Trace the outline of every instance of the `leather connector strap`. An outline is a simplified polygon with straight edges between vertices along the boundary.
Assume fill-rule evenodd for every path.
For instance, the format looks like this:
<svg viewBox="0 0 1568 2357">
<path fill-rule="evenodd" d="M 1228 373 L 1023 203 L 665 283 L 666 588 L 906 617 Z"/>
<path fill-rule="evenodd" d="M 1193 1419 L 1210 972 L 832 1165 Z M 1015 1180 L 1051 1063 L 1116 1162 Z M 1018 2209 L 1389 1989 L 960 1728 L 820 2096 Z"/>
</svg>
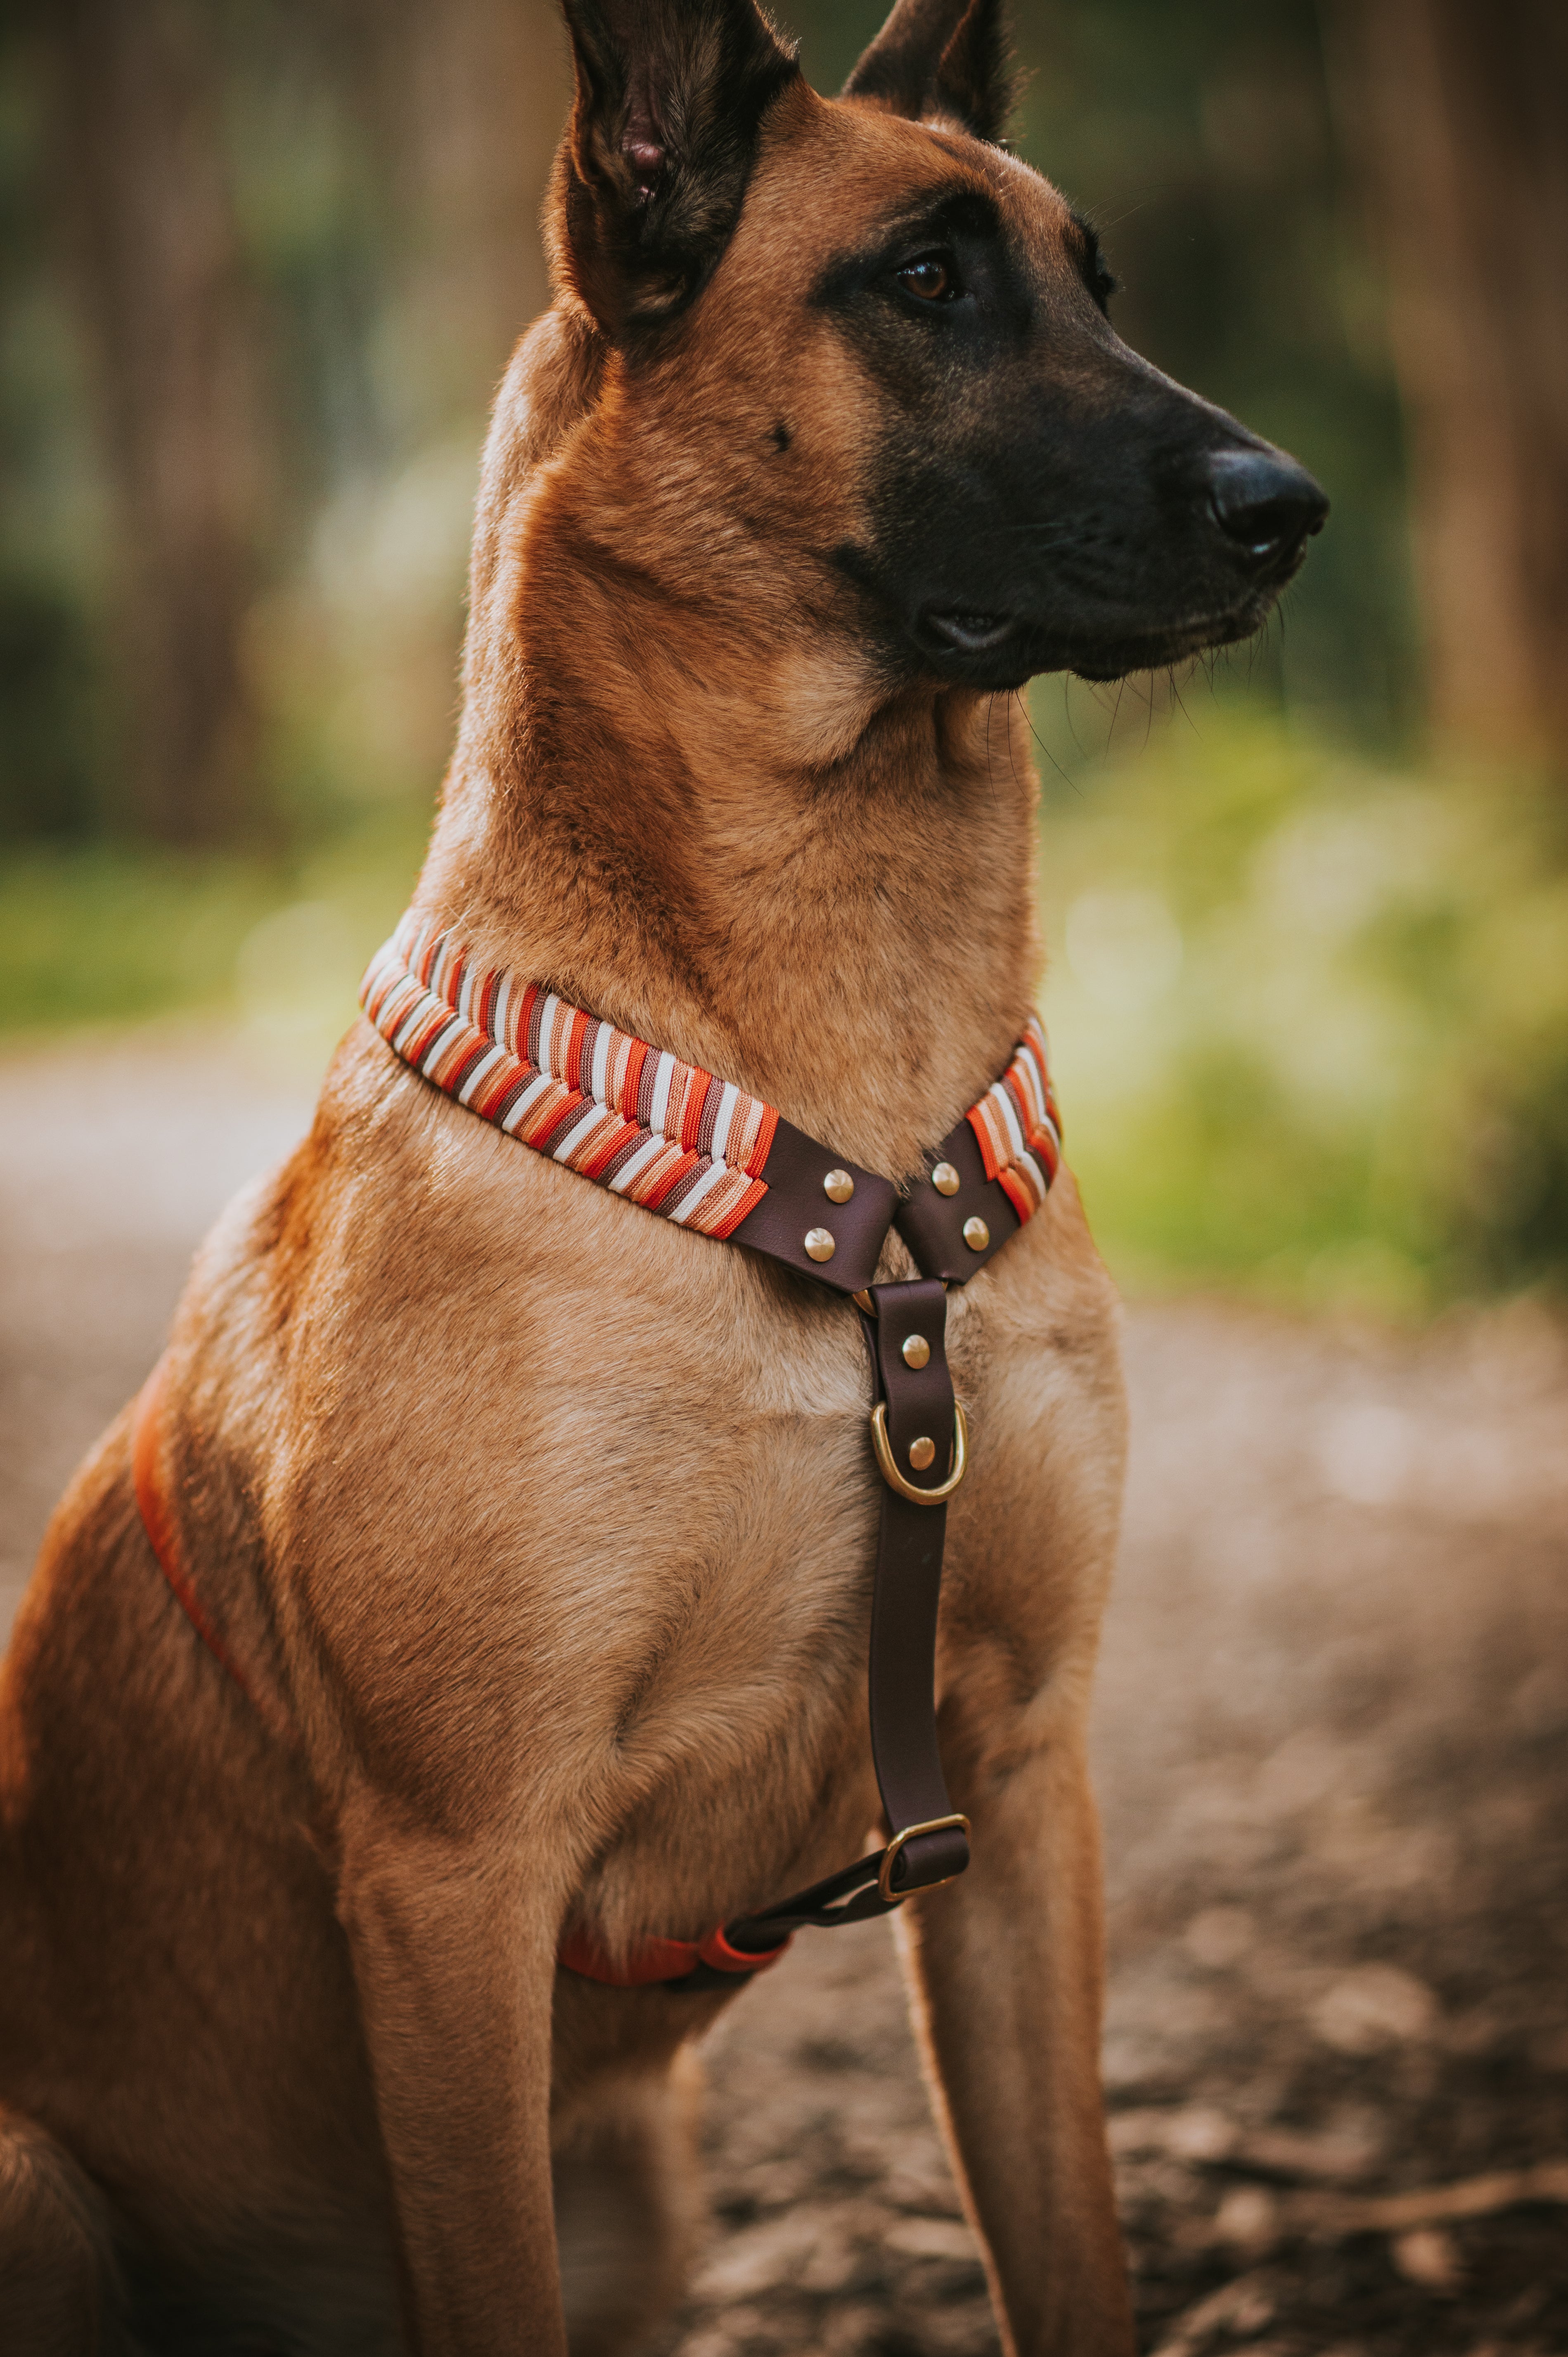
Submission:
<svg viewBox="0 0 1568 2357">
<path fill-rule="evenodd" d="M 845 1296 L 869 1287 L 899 1200 L 894 1183 L 834 1155 L 785 1119 L 779 1119 L 762 1175 L 768 1191 L 732 1232 L 731 1240 L 783 1263 L 800 1275 Z M 853 1191 L 838 1200 L 846 1178 Z M 822 1257 L 824 1237 L 832 1247 Z"/>
<path fill-rule="evenodd" d="M 894 1224 L 924 1275 L 962 1286 L 990 1261 L 1024 1224 L 1000 1182 L 987 1178 L 980 1146 L 967 1117 L 957 1124 L 910 1183 L 896 1211 Z M 945 1169 L 959 1178 L 955 1192 L 937 1189 L 932 1174 Z M 981 1222 L 987 1240 L 980 1242 L 973 1222 Z"/>
<path fill-rule="evenodd" d="M 946 1288 L 940 1281 L 924 1278 L 869 1287 L 875 1315 L 861 1315 L 875 1369 L 877 1398 L 885 1412 L 885 1427 L 892 1456 L 902 1479 L 917 1490 L 937 1493 L 949 1474 L 955 1432 L 954 1393 L 945 1352 Z"/>
</svg>

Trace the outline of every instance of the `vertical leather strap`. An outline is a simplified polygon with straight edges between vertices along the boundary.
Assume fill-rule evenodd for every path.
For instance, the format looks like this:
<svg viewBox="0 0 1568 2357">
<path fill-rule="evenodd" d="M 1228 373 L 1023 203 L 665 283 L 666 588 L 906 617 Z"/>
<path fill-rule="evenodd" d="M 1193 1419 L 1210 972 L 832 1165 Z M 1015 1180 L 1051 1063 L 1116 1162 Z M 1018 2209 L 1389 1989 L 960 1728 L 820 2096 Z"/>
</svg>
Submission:
<svg viewBox="0 0 1568 2357">
<path fill-rule="evenodd" d="M 945 1539 L 946 1502 L 915 1503 L 884 1478 L 874 1594 L 870 1660 L 870 1718 L 874 1763 L 891 1834 L 952 1815 L 937 1743 L 934 1689 L 936 1637 Z M 895 1468 L 916 1491 L 939 1491 L 949 1478 L 956 1440 L 954 1392 L 945 1353 L 946 1290 L 939 1280 L 924 1279 L 871 1288 L 876 1315 L 865 1320 L 886 1415 L 886 1437 Z M 968 1839 L 961 1827 L 912 1838 L 900 1852 L 889 1878 L 899 1895 L 961 1872 L 969 1861 Z"/>
<path fill-rule="evenodd" d="M 884 1476 L 873 1593 L 869 1681 L 873 1760 L 891 1836 L 889 1845 L 770 1908 L 725 1924 L 722 1936 L 734 1954 L 770 1960 L 783 1940 L 806 1924 L 828 1927 L 889 1912 L 911 1894 L 961 1874 L 970 1862 L 967 1827 L 952 1810 L 941 1769 L 935 1717 L 934 1667 L 945 1527 L 946 1502 L 923 1503 L 901 1495 Z M 892 1465 L 917 1491 L 936 1491 L 948 1480 L 957 1437 L 954 1394 L 945 1354 L 945 1288 L 939 1280 L 922 1279 L 870 1288 L 874 1315 L 864 1315 Z M 725 1977 L 704 1963 L 666 1986 L 693 1990 L 719 1985 Z M 915 1446 L 924 1438 L 933 1443 L 929 1463 Z M 910 1835 L 911 1826 L 936 1826 Z"/>
</svg>

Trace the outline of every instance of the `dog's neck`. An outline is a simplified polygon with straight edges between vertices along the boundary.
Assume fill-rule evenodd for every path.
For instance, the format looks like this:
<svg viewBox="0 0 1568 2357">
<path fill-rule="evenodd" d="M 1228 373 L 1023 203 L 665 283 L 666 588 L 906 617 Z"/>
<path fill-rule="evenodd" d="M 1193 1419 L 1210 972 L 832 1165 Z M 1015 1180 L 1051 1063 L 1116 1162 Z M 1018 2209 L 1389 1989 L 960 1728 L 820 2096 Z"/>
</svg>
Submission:
<svg viewBox="0 0 1568 2357">
<path fill-rule="evenodd" d="M 480 955 L 553 986 L 575 1003 L 755 1092 L 851 1158 L 896 1175 L 910 1169 L 1004 1066 L 1033 995 L 1037 955 L 1033 917 L 1032 781 L 1013 699 L 880 684 L 862 646 L 832 618 L 802 617 L 789 597 L 745 597 L 721 564 L 701 562 L 702 517 L 688 560 L 667 523 L 651 555 L 625 521 L 638 488 L 585 417 L 565 453 L 529 468 L 526 436 L 550 431 L 532 407 L 521 416 L 503 388 L 481 501 L 462 728 L 419 899 L 463 933 Z"/>
</svg>

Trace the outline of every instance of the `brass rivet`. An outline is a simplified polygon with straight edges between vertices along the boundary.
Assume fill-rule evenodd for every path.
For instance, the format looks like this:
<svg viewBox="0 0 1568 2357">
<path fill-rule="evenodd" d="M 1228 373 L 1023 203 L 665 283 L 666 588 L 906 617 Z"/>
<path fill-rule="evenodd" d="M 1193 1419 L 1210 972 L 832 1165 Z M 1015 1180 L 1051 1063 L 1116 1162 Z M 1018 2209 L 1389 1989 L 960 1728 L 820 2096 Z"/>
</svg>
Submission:
<svg viewBox="0 0 1568 2357">
<path fill-rule="evenodd" d="M 823 1181 L 823 1192 L 834 1203 L 843 1203 L 851 1200 L 854 1191 L 854 1181 L 850 1173 L 841 1168 L 834 1168 L 827 1174 Z"/>
<path fill-rule="evenodd" d="M 987 1248 L 990 1242 L 990 1232 L 986 1222 L 976 1216 L 972 1216 L 964 1222 L 961 1232 L 964 1241 L 971 1250 L 980 1252 Z"/>
<path fill-rule="evenodd" d="M 911 1334 L 906 1338 L 901 1346 L 901 1356 L 909 1367 L 917 1370 L 924 1368 L 930 1360 L 930 1347 L 926 1338 L 918 1334 Z"/>
<path fill-rule="evenodd" d="M 931 1182 L 938 1191 L 948 1198 L 958 1192 L 961 1183 L 960 1174 L 954 1166 L 948 1162 L 944 1161 L 936 1165 L 931 1173 Z"/>
<path fill-rule="evenodd" d="M 910 1444 L 908 1454 L 911 1468 L 917 1471 L 923 1471 L 929 1469 L 935 1459 L 936 1450 L 934 1440 L 928 1437 L 919 1437 Z"/>
<path fill-rule="evenodd" d="M 804 1247 L 809 1256 L 816 1263 L 825 1263 L 833 1256 L 836 1247 L 834 1236 L 824 1228 L 817 1227 L 808 1231 L 804 1239 Z"/>
</svg>

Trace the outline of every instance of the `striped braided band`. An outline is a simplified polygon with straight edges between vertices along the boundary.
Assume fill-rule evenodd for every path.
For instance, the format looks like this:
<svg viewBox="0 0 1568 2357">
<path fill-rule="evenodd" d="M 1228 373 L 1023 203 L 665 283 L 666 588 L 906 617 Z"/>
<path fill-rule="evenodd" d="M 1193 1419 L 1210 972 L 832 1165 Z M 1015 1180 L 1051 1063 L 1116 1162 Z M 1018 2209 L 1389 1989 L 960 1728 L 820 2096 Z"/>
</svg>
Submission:
<svg viewBox="0 0 1568 2357">
<path fill-rule="evenodd" d="M 370 965 L 360 994 L 367 1016 L 403 1060 L 453 1099 L 548 1157 L 676 1222 L 725 1239 L 768 1191 L 760 1179 L 779 1119 L 775 1110 L 731 1085 L 576 1009 L 557 996 L 501 971 L 482 969 L 437 922 L 411 910 Z"/>
<path fill-rule="evenodd" d="M 1046 1035 L 1037 1016 L 1032 1013 L 1007 1070 L 968 1113 L 967 1119 L 980 1146 L 987 1178 L 999 1182 L 1023 1224 L 1039 1209 L 1060 1165 L 1062 1124 L 1049 1077 Z"/>
<path fill-rule="evenodd" d="M 729 1238 L 768 1193 L 765 1173 L 781 1119 L 774 1107 L 499 969 L 483 968 L 436 919 L 411 909 L 370 964 L 360 993 L 366 1016 L 402 1060 L 455 1101 L 553 1159 L 668 1219 L 716 1239 Z M 1021 1224 L 1041 1206 L 1060 1162 L 1060 1120 L 1049 1079 L 1046 1038 L 1032 1015 L 1007 1069 L 967 1114 L 989 1180 L 999 1183 Z"/>
</svg>

